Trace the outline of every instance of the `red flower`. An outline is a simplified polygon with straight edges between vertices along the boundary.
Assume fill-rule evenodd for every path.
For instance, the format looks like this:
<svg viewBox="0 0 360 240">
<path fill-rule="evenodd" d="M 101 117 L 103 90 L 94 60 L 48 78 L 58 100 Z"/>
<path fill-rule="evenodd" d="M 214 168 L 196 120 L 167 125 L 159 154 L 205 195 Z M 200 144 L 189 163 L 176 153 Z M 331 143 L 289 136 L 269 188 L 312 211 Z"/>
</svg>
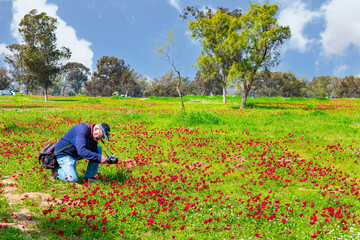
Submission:
<svg viewBox="0 0 360 240">
<path fill-rule="evenodd" d="M 101 229 L 102 232 L 106 232 L 106 227 L 104 226 L 102 226 Z"/>
<path fill-rule="evenodd" d="M 184 225 L 179 228 L 181 230 L 182 230 L 186 227 Z"/>
<path fill-rule="evenodd" d="M 120 233 L 124 233 L 124 230 L 119 230 Z"/>
<path fill-rule="evenodd" d="M 348 227 L 347 226 L 343 226 L 342 228 L 344 231 L 348 230 Z"/>
<path fill-rule="evenodd" d="M 160 198 L 156 200 L 158 201 L 157 202 L 161 205 L 164 205 L 162 204 L 166 203 L 166 199 L 164 198 Z"/>
<path fill-rule="evenodd" d="M 60 236 L 63 236 L 64 235 L 64 231 L 62 230 L 58 230 L 56 234 Z"/>
<path fill-rule="evenodd" d="M 79 233 L 83 230 L 80 228 L 76 231 Z"/>
<path fill-rule="evenodd" d="M 314 233 L 310 233 L 310 236 L 313 238 L 317 238 L 315 237 L 319 236 Z"/>
</svg>

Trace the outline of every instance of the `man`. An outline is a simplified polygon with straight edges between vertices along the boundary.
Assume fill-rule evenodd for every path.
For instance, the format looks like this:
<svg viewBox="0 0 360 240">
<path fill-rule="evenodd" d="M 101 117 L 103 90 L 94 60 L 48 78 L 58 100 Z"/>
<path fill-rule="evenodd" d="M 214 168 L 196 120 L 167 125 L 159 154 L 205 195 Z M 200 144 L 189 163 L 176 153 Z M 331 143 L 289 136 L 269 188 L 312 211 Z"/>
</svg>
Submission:
<svg viewBox="0 0 360 240">
<path fill-rule="evenodd" d="M 94 177 L 95 177 L 98 171 L 99 164 L 106 163 L 107 157 L 102 155 L 102 148 L 98 145 L 98 141 L 105 138 L 109 141 L 110 127 L 107 123 L 100 123 L 96 125 L 90 125 L 86 123 L 82 123 L 72 127 L 59 141 L 55 147 L 55 151 L 70 143 L 73 145 L 57 154 L 57 160 L 59 167 L 53 171 L 53 178 L 69 182 L 78 182 L 78 177 L 76 169 L 76 161 L 82 159 L 87 159 L 89 160 L 83 182 L 92 182 L 96 181 Z"/>
</svg>

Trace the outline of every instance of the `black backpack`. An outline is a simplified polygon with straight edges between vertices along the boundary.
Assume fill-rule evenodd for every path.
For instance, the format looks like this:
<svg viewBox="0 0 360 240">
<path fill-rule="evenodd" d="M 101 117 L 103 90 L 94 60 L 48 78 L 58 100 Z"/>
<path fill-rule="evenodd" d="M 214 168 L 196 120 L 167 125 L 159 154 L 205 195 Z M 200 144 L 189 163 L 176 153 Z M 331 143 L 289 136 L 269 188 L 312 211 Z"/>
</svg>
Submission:
<svg viewBox="0 0 360 240">
<path fill-rule="evenodd" d="M 48 145 L 39 153 L 39 165 L 41 162 L 42 167 L 46 169 L 55 169 L 60 166 L 59 165 L 56 160 L 56 155 L 60 152 L 72 146 L 72 144 L 70 143 L 64 146 L 56 151 L 54 151 L 54 149 L 57 143 L 52 143 Z"/>
</svg>

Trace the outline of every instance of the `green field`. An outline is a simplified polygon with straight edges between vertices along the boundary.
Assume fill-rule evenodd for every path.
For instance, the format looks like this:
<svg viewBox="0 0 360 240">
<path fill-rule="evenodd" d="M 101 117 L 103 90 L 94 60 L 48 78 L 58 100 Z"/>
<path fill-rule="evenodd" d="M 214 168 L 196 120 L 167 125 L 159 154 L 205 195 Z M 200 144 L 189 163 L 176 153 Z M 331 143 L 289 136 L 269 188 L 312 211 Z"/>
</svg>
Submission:
<svg viewBox="0 0 360 240">
<path fill-rule="evenodd" d="M 360 119 L 360 101 L 356 99 L 300 99 L 266 98 L 248 99 L 246 109 L 239 109 L 241 98 L 228 96 L 228 104 L 222 104 L 222 96 L 208 97 L 184 96 L 186 112 L 181 112 L 181 105 L 178 98 L 160 98 L 152 97 L 147 99 L 129 98 L 50 97 L 48 102 L 43 102 L 43 97 L 28 96 L 0 97 L 0 239 L 218 239 L 359 239 L 360 219 L 358 174 Z M 50 171 L 41 168 L 37 158 L 39 151 L 50 142 L 56 142 L 74 125 L 83 122 L 93 123 L 106 122 L 111 126 L 111 140 L 108 146 L 122 161 L 116 165 L 100 165 L 98 183 L 82 184 L 81 180 L 86 169 L 86 160 L 79 161 L 77 168 L 80 180 L 78 184 L 50 180 Z"/>
</svg>

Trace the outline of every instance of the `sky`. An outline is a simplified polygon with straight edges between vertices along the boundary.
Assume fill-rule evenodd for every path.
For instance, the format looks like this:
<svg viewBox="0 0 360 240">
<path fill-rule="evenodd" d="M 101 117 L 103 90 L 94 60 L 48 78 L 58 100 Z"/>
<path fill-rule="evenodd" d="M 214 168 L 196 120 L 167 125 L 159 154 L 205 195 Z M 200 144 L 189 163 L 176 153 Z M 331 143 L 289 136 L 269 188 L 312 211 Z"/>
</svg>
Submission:
<svg viewBox="0 0 360 240">
<path fill-rule="evenodd" d="M 154 49 L 168 40 L 168 32 L 174 31 L 174 45 L 176 49 L 176 64 L 180 67 L 182 75 L 194 79 L 197 70 L 195 66 L 197 58 L 202 48 L 200 43 L 190 37 L 189 20 L 184 20 L 179 16 L 186 6 L 194 6 L 200 9 L 207 7 L 214 9 L 219 6 L 227 8 L 231 11 L 240 8 L 244 14 L 249 6 L 249 0 L 115 0 L 0 0 L 0 66 L 6 66 L 2 56 L 9 53 L 5 46 L 21 42 L 21 38 L 18 32 L 18 25 L 24 15 L 33 9 L 46 13 L 50 16 L 57 18 L 58 22 L 56 33 L 58 45 L 70 48 L 72 56 L 69 61 L 82 63 L 92 70 L 96 69 L 97 60 L 104 56 L 113 56 L 123 60 L 135 71 L 151 79 L 163 77 L 171 67 L 165 59 L 154 53 Z M 269 3 L 278 5 L 279 9 L 277 17 L 280 25 L 289 26 L 292 34 L 291 38 L 284 43 L 281 49 L 280 64 L 270 71 L 294 72 L 295 76 L 309 80 L 318 76 L 333 76 L 344 77 L 349 75 L 360 76 L 360 15 L 358 11 L 360 7 L 360 0 L 270 0 Z"/>
</svg>

